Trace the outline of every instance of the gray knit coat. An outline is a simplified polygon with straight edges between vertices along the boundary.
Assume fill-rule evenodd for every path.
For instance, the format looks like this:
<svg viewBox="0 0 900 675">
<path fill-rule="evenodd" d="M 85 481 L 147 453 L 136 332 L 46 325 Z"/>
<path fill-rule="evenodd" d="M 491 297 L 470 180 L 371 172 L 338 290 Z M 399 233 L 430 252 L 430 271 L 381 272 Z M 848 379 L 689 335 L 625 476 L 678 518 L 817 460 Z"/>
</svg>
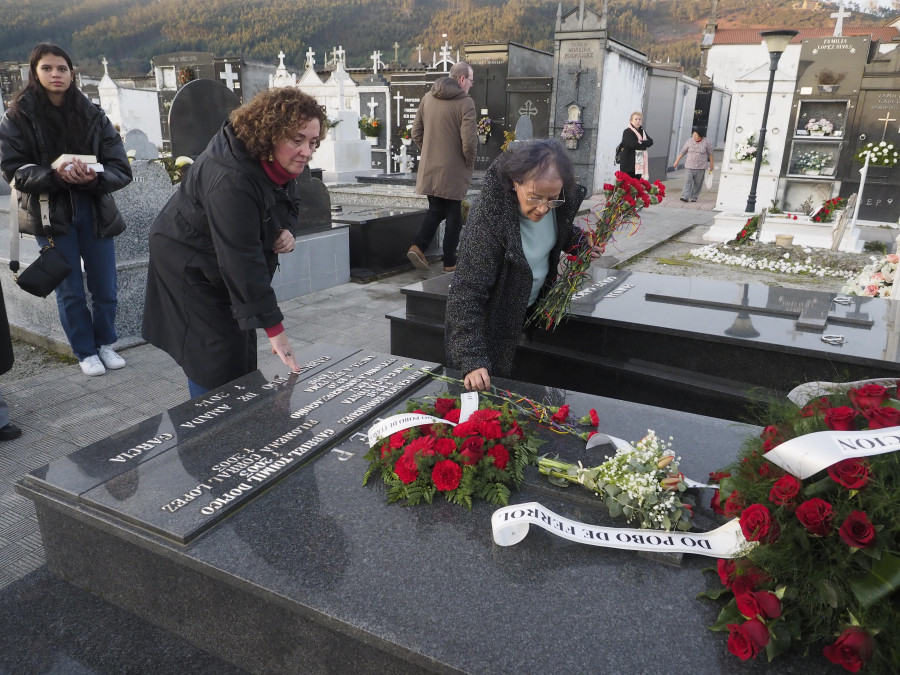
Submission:
<svg viewBox="0 0 900 675">
<path fill-rule="evenodd" d="M 481 367 L 486 368 L 491 376 L 509 377 L 512 373 L 515 352 L 525 322 L 533 276 L 522 247 L 517 199 L 514 192 L 503 189 L 494 163 L 486 172 L 480 196 L 474 204 L 462 232 L 457 268 L 449 290 L 446 315 L 446 340 L 448 364 L 466 374 Z M 566 203 L 556 210 L 557 244 L 551 249 L 548 275 L 541 293 L 545 293 L 556 277 L 560 253 L 577 243 L 580 230 L 573 223 L 588 190 L 576 184 L 565 196 Z"/>
</svg>

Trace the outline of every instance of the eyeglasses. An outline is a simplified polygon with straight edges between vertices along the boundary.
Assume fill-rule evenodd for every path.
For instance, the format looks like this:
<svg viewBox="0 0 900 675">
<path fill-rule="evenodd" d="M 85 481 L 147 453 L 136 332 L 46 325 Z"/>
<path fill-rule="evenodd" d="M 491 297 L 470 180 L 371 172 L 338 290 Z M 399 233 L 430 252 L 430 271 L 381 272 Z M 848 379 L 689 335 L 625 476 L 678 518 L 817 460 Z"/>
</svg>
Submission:
<svg viewBox="0 0 900 675">
<path fill-rule="evenodd" d="M 529 197 L 525 200 L 528 205 L 533 207 L 544 206 L 550 209 L 554 209 L 564 204 L 566 199 L 547 199 L 536 197 Z"/>
</svg>

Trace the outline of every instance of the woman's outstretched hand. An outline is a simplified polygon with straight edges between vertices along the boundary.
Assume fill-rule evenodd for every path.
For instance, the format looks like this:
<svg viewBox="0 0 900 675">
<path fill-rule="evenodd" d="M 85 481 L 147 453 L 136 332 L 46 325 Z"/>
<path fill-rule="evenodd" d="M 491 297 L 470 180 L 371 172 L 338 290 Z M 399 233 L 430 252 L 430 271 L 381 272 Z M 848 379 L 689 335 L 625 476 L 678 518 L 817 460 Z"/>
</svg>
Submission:
<svg viewBox="0 0 900 675">
<path fill-rule="evenodd" d="M 475 390 L 480 391 L 485 391 L 490 389 L 491 383 L 487 368 L 478 368 L 465 375 L 464 382 L 466 389 L 469 391 Z"/>
<path fill-rule="evenodd" d="M 300 367 L 294 356 L 293 350 L 287 338 L 286 332 L 282 332 L 277 335 L 269 338 L 273 354 L 277 354 L 284 364 L 289 367 L 292 372 L 298 372 Z"/>
</svg>

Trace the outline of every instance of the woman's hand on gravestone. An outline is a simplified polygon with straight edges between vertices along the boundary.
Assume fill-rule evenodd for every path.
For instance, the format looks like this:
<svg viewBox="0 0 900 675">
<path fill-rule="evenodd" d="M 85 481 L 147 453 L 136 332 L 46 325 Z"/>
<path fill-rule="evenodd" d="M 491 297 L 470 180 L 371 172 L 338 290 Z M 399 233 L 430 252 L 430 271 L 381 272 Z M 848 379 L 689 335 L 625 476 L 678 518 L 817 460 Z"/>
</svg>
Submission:
<svg viewBox="0 0 900 675">
<path fill-rule="evenodd" d="M 282 332 L 277 335 L 269 338 L 272 349 L 272 353 L 278 355 L 284 364 L 289 367 L 292 372 L 298 372 L 300 367 L 294 356 L 293 350 L 287 338 L 286 332 Z"/>
</svg>

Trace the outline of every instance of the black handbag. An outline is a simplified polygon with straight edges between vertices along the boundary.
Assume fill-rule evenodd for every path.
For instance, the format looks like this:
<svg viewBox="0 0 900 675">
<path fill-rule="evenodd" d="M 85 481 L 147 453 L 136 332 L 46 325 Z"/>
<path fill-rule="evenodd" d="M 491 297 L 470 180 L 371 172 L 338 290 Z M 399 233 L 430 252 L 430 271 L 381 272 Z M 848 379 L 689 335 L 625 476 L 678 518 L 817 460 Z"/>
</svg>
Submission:
<svg viewBox="0 0 900 675">
<path fill-rule="evenodd" d="M 623 156 L 625 151 L 625 147 L 621 144 L 616 147 L 614 160 L 615 164 L 621 164 L 623 160 Z"/>
<path fill-rule="evenodd" d="M 14 275 L 14 280 L 18 286 L 27 292 L 39 297 L 45 297 L 54 291 L 71 272 L 71 267 L 64 257 L 55 247 L 50 233 L 49 208 L 49 198 L 47 194 L 40 195 L 40 204 L 42 225 L 49 244 L 41 248 L 38 258 L 19 273 L 19 246 L 18 199 L 14 186 L 10 198 L 10 268 Z"/>
</svg>

